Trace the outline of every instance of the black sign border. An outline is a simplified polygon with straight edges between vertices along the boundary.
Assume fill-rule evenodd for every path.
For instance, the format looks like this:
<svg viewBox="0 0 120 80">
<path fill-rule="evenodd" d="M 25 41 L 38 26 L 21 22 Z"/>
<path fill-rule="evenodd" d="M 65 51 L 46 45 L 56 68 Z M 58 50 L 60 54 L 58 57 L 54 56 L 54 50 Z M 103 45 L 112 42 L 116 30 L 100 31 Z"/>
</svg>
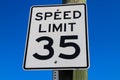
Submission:
<svg viewBox="0 0 120 80">
<path fill-rule="evenodd" d="M 88 41 L 88 35 L 87 22 L 87 15 L 86 8 L 86 4 L 82 3 L 78 3 L 80 4 L 67 4 L 55 5 L 51 5 L 39 6 L 35 6 L 31 7 L 29 19 L 29 26 L 27 34 L 27 38 L 26 41 L 27 39 L 26 44 L 25 53 L 24 57 L 24 61 L 23 68 L 26 70 L 33 70 L 42 69 L 46 69 L 50 70 L 48 69 L 53 70 L 53 69 L 56 70 L 54 69 L 60 70 L 58 69 L 63 70 L 61 69 L 65 70 L 63 69 L 67 70 L 71 69 L 69 70 L 74 69 L 85 69 L 89 68 L 89 64 L 90 66 L 89 61 L 89 54 Z M 86 34 L 85 32 L 86 38 L 86 50 L 87 54 L 86 52 L 86 57 L 87 61 L 86 59 L 87 63 L 87 66 L 81 67 L 42 67 L 44 68 L 40 67 L 28 68 L 26 66 L 26 60 L 28 47 L 29 37 L 30 31 L 31 21 L 32 15 L 32 11 L 34 7 L 52 7 L 65 6 L 71 6 L 71 5 L 73 6 L 76 5 L 74 6 L 79 5 L 84 5 L 85 11 L 85 30 Z"/>
</svg>

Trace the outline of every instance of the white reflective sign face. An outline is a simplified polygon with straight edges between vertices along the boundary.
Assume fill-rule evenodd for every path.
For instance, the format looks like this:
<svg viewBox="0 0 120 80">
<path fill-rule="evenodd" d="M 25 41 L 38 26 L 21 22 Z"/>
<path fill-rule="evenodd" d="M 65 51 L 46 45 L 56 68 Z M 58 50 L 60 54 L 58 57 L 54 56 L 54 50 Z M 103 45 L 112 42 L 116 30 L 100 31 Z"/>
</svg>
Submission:
<svg viewBox="0 0 120 80">
<path fill-rule="evenodd" d="M 27 41 L 25 55 L 24 68 L 27 69 L 65 69 L 84 68 L 88 68 L 89 64 L 88 59 L 88 50 L 87 37 L 87 33 L 86 8 L 85 4 L 75 4 L 69 5 L 71 4 L 67 5 L 63 5 L 45 6 L 36 6 L 32 7 L 30 17 L 29 27 Z"/>
</svg>

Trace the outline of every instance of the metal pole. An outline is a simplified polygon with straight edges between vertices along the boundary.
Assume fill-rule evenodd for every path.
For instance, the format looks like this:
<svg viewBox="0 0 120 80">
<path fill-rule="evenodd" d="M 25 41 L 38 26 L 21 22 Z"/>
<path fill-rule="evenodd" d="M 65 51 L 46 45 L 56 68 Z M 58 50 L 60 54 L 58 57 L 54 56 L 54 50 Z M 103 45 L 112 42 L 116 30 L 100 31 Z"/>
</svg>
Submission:
<svg viewBox="0 0 120 80">
<path fill-rule="evenodd" d="M 88 75 L 87 70 L 74 70 L 73 73 L 73 80 L 88 80 Z"/>
<path fill-rule="evenodd" d="M 74 3 L 86 3 L 86 0 L 63 0 L 63 2 L 62 0 L 63 4 Z"/>
<path fill-rule="evenodd" d="M 87 70 L 73 70 L 73 80 L 88 80 L 88 74 Z M 86 3 L 86 0 L 63 0 L 63 4 L 76 3 Z M 63 72 L 64 72 L 64 71 L 63 70 Z"/>
<path fill-rule="evenodd" d="M 86 70 L 55 70 L 57 71 L 53 71 L 53 80 L 88 80 L 88 71 Z M 63 0 L 63 4 L 69 4 L 72 3 L 70 4 L 75 3 L 86 3 L 86 0 Z"/>
</svg>

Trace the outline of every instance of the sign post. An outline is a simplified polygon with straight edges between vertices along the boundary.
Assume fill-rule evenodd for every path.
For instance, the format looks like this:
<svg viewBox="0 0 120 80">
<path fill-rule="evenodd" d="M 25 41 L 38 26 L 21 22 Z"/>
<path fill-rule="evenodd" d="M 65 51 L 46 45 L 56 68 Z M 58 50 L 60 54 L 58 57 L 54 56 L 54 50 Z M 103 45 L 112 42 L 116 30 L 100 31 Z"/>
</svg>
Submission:
<svg viewBox="0 0 120 80">
<path fill-rule="evenodd" d="M 53 71 L 53 80 L 88 80 L 88 71 L 86 70 L 69 70 L 67 71 L 63 70 L 59 70 L 57 71 Z M 86 3 L 86 1 L 84 0 L 63 0 L 63 4 L 76 3 Z M 54 74 L 55 74 L 55 75 L 54 76 Z"/>
<path fill-rule="evenodd" d="M 89 66 L 88 47 L 88 38 L 87 25 L 86 6 L 84 2 L 80 3 L 82 1 L 72 0 L 67 0 L 62 2 L 64 2 L 64 5 L 56 5 L 38 6 L 34 6 L 31 8 L 28 32 L 27 40 L 26 45 L 24 63 L 24 69 L 28 70 L 43 69 L 49 69 L 55 70 L 57 71 L 53 71 L 53 80 L 87 80 L 87 71 L 85 70 L 79 70 L 82 69 L 87 69 Z M 81 4 L 65 4 L 67 3 L 79 3 Z"/>
</svg>

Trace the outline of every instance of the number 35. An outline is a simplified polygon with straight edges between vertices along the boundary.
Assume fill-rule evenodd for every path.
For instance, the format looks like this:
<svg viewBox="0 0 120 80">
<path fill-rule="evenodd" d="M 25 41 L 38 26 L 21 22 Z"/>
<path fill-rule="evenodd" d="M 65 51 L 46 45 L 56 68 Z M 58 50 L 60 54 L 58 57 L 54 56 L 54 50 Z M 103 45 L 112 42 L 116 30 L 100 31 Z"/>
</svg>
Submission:
<svg viewBox="0 0 120 80">
<path fill-rule="evenodd" d="M 73 59 L 77 57 L 80 53 L 80 48 L 76 43 L 72 42 L 65 42 L 65 40 L 71 40 L 78 39 L 78 36 L 77 35 L 74 35 L 70 36 L 61 36 L 60 43 L 60 45 L 59 46 L 63 48 L 70 47 L 74 47 L 75 48 L 75 52 L 71 55 L 68 55 L 64 53 L 60 53 L 59 57 L 65 59 Z M 41 55 L 37 53 L 34 53 L 33 56 L 37 59 L 42 60 L 46 60 L 51 58 L 51 56 L 52 58 L 54 54 L 54 50 L 52 46 L 53 44 L 54 43 L 52 38 L 45 36 L 44 37 L 40 37 L 35 40 L 38 42 L 42 42 L 40 41 L 47 40 L 48 42 L 48 44 L 46 45 L 44 45 L 44 49 L 45 49 L 49 50 L 49 54 L 47 55 Z"/>
</svg>

